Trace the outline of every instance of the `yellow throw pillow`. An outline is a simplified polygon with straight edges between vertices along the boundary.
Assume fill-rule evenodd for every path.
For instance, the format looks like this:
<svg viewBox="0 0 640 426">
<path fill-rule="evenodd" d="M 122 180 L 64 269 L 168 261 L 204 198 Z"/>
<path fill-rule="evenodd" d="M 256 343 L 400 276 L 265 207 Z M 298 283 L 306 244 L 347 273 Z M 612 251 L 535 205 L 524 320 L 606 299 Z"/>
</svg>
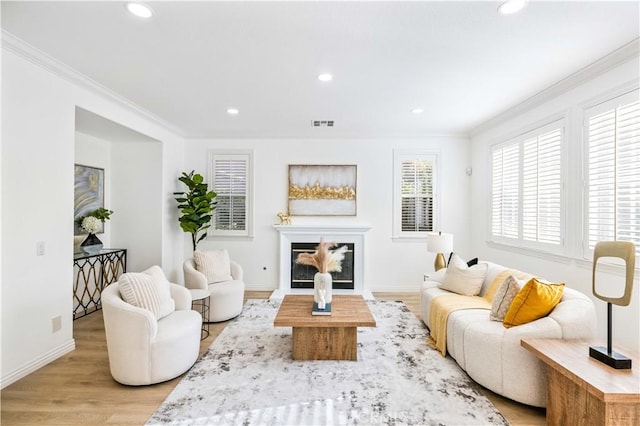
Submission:
<svg viewBox="0 0 640 426">
<path fill-rule="evenodd" d="M 515 297 L 503 321 L 503 325 L 507 328 L 528 323 L 545 316 L 550 313 L 553 309 L 560 301 L 562 297 L 565 284 L 563 283 L 555 284 L 542 282 L 535 278 L 531 278 L 522 288 Z"/>
</svg>

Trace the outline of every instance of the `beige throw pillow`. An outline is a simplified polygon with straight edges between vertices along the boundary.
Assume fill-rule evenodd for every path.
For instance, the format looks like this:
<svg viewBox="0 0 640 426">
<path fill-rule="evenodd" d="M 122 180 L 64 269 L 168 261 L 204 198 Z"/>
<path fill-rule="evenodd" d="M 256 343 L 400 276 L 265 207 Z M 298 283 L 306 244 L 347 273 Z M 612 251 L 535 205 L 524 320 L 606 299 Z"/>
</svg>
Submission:
<svg viewBox="0 0 640 426">
<path fill-rule="evenodd" d="M 227 250 L 217 250 L 203 251 L 196 250 L 194 253 L 194 261 L 197 270 L 205 275 L 208 283 L 214 283 L 233 280 L 231 273 L 230 260 Z"/>
<path fill-rule="evenodd" d="M 473 266 L 469 267 L 465 261 L 455 254 L 449 264 L 442 282 L 439 287 L 442 289 L 463 295 L 472 296 L 477 296 L 480 292 L 487 273 L 488 267 L 487 263 L 479 263 Z"/>
<path fill-rule="evenodd" d="M 175 311 L 175 302 L 171 296 L 170 291 L 170 285 L 160 267 L 154 266 L 141 273 L 125 273 L 120 276 L 119 281 L 119 291 L 124 301 L 132 305 L 148 310 L 154 315 L 156 319 L 160 319 L 170 314 Z"/>
<path fill-rule="evenodd" d="M 490 315 L 490 320 L 503 322 L 506 315 L 515 297 L 526 282 L 519 280 L 512 275 L 509 275 L 500 286 L 495 295 L 492 303 L 492 307 Z"/>
</svg>

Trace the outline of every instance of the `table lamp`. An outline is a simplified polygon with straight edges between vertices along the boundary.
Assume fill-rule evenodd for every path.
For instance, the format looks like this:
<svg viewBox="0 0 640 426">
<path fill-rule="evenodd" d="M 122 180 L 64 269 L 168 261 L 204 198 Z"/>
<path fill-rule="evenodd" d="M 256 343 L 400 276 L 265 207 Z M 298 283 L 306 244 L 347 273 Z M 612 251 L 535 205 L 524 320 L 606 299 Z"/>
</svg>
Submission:
<svg viewBox="0 0 640 426">
<path fill-rule="evenodd" d="M 592 280 L 592 291 L 595 297 L 607 302 L 607 347 L 589 347 L 589 353 L 591 357 L 616 369 L 631 369 L 631 359 L 612 350 L 612 304 L 623 306 L 629 305 L 631 298 L 631 291 L 633 286 L 636 251 L 634 243 L 619 241 L 613 241 L 609 242 L 598 242 L 594 249 Z M 623 259 L 626 265 L 626 274 L 625 287 L 623 295 L 618 297 L 614 297 L 602 294 L 596 290 L 596 272 L 598 261 L 602 257 L 611 257 Z"/>
<path fill-rule="evenodd" d="M 431 233 L 427 234 L 427 251 L 433 253 L 437 253 L 434 263 L 434 267 L 435 271 L 446 267 L 446 261 L 443 253 L 449 253 L 453 251 L 453 234 L 439 232 L 437 233 Z"/>
</svg>

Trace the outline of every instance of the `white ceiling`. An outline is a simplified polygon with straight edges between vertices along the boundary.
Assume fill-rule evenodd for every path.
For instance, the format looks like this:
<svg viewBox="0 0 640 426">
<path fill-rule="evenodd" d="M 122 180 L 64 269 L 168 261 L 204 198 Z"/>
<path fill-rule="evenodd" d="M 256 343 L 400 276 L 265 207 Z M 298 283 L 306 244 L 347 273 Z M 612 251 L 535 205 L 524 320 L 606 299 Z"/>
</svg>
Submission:
<svg viewBox="0 0 640 426">
<path fill-rule="evenodd" d="M 520 14 L 505 16 L 497 14 L 498 2 L 276 2 L 148 1 L 156 15 L 146 22 L 127 13 L 123 1 L 26 2 L 1 1 L 2 28 L 61 61 L 182 130 L 189 137 L 251 138 L 282 137 L 406 137 L 439 134 L 463 134 L 640 36 L 639 2 L 584 1 L 558 2 L 531 1 Z M 311 128 L 311 120 L 336 120 L 333 128 Z M 320 83 L 315 76 L 323 71 L 335 74 L 332 83 Z M 227 107 L 238 107 L 240 115 L 228 116 Z M 425 109 L 421 116 L 409 113 L 414 106 Z"/>
</svg>

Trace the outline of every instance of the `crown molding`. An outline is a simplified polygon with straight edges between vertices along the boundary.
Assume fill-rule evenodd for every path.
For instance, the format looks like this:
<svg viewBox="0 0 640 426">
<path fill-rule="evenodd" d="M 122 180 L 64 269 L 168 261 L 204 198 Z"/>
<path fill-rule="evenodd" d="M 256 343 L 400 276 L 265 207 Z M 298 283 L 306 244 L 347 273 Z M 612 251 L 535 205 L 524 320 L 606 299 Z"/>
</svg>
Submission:
<svg viewBox="0 0 640 426">
<path fill-rule="evenodd" d="M 590 64 L 529 98 L 502 112 L 472 129 L 469 133 L 469 137 L 472 138 L 488 129 L 524 113 L 559 95 L 577 87 L 587 81 L 605 73 L 626 62 L 632 59 L 640 57 L 640 38 L 637 38 L 626 44 L 600 59 Z"/>
<path fill-rule="evenodd" d="M 136 114 L 141 116 L 159 126 L 182 137 L 186 137 L 186 132 L 161 118 L 112 90 L 81 73 L 64 63 L 33 46 L 2 28 L 2 49 L 9 51 L 61 78 L 108 100 L 117 103 L 122 107 Z"/>
</svg>

